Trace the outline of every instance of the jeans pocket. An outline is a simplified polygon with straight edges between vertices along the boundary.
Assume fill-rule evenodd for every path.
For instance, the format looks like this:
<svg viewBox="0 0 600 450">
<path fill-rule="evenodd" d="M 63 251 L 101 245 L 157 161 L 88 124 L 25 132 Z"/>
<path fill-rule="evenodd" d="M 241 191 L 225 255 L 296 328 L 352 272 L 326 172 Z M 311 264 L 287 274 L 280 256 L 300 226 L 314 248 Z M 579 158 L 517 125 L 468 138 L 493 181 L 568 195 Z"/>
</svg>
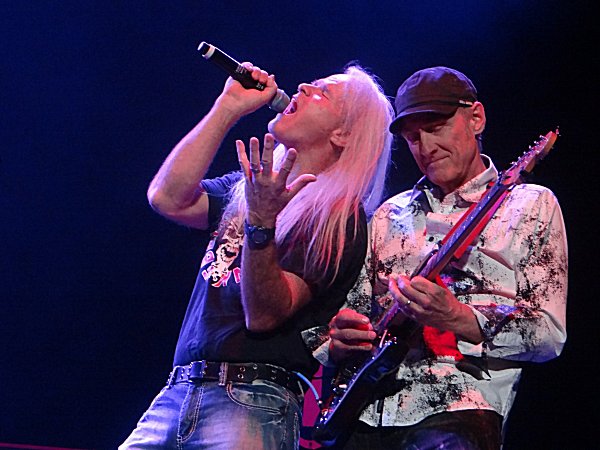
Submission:
<svg viewBox="0 0 600 450">
<path fill-rule="evenodd" d="M 241 406 L 258 409 L 278 414 L 286 415 L 291 405 L 291 403 L 298 403 L 285 387 L 266 381 L 258 380 L 253 383 L 231 383 L 227 385 L 227 394 L 232 401 Z"/>
</svg>

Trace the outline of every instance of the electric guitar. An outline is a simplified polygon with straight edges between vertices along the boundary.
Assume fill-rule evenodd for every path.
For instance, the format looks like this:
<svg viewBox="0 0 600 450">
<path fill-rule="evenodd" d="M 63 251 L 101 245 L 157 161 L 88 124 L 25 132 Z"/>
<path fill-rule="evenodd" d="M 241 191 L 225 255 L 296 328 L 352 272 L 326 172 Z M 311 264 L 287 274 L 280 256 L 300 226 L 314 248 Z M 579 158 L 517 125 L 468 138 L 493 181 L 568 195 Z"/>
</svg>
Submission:
<svg viewBox="0 0 600 450">
<path fill-rule="evenodd" d="M 388 326 L 399 310 L 398 302 L 394 302 L 373 325 L 377 336 L 373 350 L 366 358 L 342 367 L 333 383 L 332 395 L 324 404 L 316 420 L 313 437 L 316 441 L 326 445 L 331 445 L 349 433 L 365 407 L 372 402 L 376 384 L 397 370 L 408 352 L 409 348 L 408 341 L 424 328 L 420 324 L 408 318 L 401 325 L 400 332 L 392 336 L 388 333 Z M 480 233 L 510 191 L 517 185 L 522 183 L 538 161 L 544 158 L 553 146 L 558 136 L 558 130 L 549 132 L 543 136 L 504 172 L 500 173 L 498 179 L 485 193 L 482 198 L 467 211 L 442 242 L 441 246 L 426 258 L 424 262 L 414 271 L 411 277 L 421 276 L 435 282 L 441 272 L 451 260 L 459 257 Z"/>
</svg>

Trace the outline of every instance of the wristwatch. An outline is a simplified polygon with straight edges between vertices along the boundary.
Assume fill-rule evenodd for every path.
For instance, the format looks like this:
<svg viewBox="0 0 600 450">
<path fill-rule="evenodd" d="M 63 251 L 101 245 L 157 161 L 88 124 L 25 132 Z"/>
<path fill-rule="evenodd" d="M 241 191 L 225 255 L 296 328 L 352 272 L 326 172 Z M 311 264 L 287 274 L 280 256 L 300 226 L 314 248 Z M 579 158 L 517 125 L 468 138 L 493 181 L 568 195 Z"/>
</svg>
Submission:
<svg viewBox="0 0 600 450">
<path fill-rule="evenodd" d="M 262 249 L 266 247 L 273 240 L 275 236 L 275 228 L 267 228 L 260 226 L 256 226 L 250 225 L 244 220 L 244 232 L 247 237 L 247 241 L 250 249 Z"/>
</svg>

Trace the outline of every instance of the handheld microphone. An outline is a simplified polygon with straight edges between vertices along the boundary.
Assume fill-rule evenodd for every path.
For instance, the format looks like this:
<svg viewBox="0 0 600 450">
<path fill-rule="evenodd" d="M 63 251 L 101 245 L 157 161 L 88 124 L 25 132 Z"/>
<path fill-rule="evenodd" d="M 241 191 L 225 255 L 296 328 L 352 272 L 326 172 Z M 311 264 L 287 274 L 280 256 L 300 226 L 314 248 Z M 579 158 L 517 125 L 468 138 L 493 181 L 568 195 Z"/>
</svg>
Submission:
<svg viewBox="0 0 600 450">
<path fill-rule="evenodd" d="M 241 84 L 245 89 L 256 89 L 263 92 L 265 85 L 253 79 L 249 71 L 237 61 L 216 47 L 203 41 L 199 46 L 198 49 L 206 60 L 210 61 L 222 69 Z M 268 104 L 269 108 L 279 113 L 283 112 L 290 102 L 289 96 L 282 90 L 278 89 L 275 95 Z"/>
</svg>

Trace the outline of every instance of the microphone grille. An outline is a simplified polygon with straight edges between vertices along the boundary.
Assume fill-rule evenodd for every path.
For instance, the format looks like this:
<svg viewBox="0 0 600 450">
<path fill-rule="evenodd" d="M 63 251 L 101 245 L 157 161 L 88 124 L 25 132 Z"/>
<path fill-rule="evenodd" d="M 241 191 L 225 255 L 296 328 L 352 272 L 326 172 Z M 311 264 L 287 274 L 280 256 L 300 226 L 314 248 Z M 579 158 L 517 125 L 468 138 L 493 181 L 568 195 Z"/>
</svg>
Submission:
<svg viewBox="0 0 600 450">
<path fill-rule="evenodd" d="M 273 110 L 278 113 L 280 113 L 284 111 L 290 102 L 290 98 L 282 89 L 278 89 L 274 97 L 269 104 L 269 108 Z"/>
</svg>

